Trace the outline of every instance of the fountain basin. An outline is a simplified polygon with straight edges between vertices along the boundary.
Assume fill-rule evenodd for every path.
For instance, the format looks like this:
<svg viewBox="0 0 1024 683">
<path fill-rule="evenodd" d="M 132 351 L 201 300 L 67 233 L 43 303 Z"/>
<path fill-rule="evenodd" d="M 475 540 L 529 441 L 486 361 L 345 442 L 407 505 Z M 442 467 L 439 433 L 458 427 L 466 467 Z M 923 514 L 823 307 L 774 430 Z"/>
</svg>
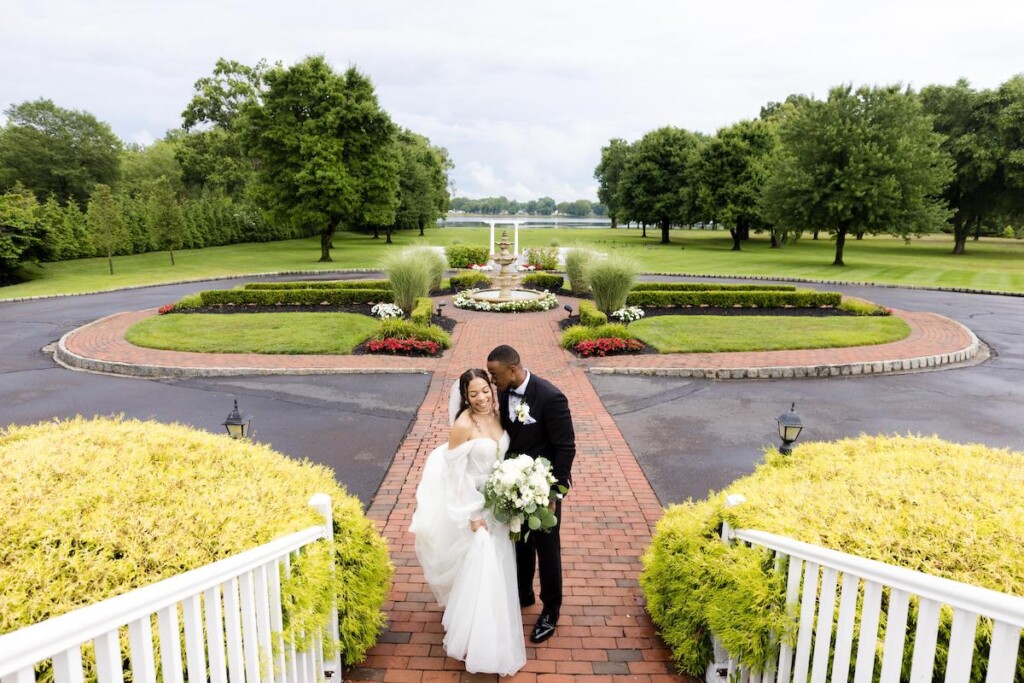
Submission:
<svg viewBox="0 0 1024 683">
<path fill-rule="evenodd" d="M 500 289 L 485 289 L 472 294 L 470 298 L 491 303 L 496 303 L 514 301 L 525 301 L 538 300 L 543 297 L 545 293 L 532 290 L 518 289 L 510 289 L 504 297 Z"/>
</svg>

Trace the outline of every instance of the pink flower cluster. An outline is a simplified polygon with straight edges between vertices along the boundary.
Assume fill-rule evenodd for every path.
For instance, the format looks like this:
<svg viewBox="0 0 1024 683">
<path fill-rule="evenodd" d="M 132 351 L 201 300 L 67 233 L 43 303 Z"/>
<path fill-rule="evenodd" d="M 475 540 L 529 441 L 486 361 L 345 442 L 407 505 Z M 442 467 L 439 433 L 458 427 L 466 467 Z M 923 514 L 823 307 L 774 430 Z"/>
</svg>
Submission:
<svg viewBox="0 0 1024 683">
<path fill-rule="evenodd" d="M 603 357 L 609 355 L 632 353 L 644 350 L 643 342 L 633 339 L 626 340 L 617 338 L 601 338 L 596 340 L 582 341 L 576 345 L 575 350 L 581 357 Z"/>
<path fill-rule="evenodd" d="M 370 340 L 367 344 L 367 350 L 372 353 L 377 353 L 399 355 L 437 355 L 440 350 L 440 345 L 433 341 L 388 338 L 381 340 Z"/>
<path fill-rule="evenodd" d="M 172 303 L 162 306 L 158 308 L 158 314 L 163 315 L 172 312 L 176 305 Z"/>
</svg>

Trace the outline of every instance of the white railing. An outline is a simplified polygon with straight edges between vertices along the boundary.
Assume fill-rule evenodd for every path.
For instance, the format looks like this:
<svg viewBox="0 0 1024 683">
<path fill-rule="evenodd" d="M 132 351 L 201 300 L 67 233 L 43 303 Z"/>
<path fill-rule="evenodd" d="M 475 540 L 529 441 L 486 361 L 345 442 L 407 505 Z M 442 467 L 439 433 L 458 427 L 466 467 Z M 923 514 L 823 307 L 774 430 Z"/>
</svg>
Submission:
<svg viewBox="0 0 1024 683">
<path fill-rule="evenodd" d="M 782 642 L 766 671 L 750 671 L 734 660 L 716 642 L 716 662 L 707 668 L 707 683 L 738 679 L 743 683 L 868 683 L 872 681 L 881 636 L 880 683 L 899 683 L 907 644 L 908 620 L 912 600 L 916 603 L 917 614 L 909 683 L 930 683 L 933 679 L 941 613 L 944 607 L 953 614 L 944 673 L 944 683 L 966 683 L 971 675 L 979 617 L 992 623 L 990 650 L 979 655 L 987 659 L 986 683 L 1012 683 L 1017 668 L 1019 643 L 1024 623 L 1024 597 L 1007 594 L 800 542 L 789 538 L 755 530 L 734 530 L 725 524 L 722 537 L 727 543 L 735 540 L 774 551 L 776 569 L 788 563 L 786 603 L 798 621 L 795 647 Z M 888 603 L 883 636 L 878 635 L 884 593 Z M 742 503 L 742 496 L 731 496 L 729 504 Z M 856 618 L 860 601 L 860 619 Z"/>
<path fill-rule="evenodd" d="M 332 535 L 331 498 L 325 494 L 315 494 L 308 503 L 323 515 L 325 522 L 217 562 L 0 636 L 0 683 L 34 683 L 36 666 L 51 661 L 54 683 L 84 683 L 82 647 L 91 645 L 95 655 L 95 672 L 98 683 L 123 683 L 126 667 L 121 645 L 122 629 L 127 629 L 132 683 L 183 683 L 186 675 L 189 682 L 232 683 L 312 683 L 341 670 L 339 658 L 323 661 L 323 634 L 309 634 L 312 645 L 302 653 L 284 641 L 280 577 L 288 575 L 291 561 L 304 547 Z M 337 641 L 337 609 L 330 616 L 330 635 Z M 154 642 L 153 617 L 157 622 L 157 638 Z M 179 608 L 184 622 L 179 625 Z"/>
</svg>

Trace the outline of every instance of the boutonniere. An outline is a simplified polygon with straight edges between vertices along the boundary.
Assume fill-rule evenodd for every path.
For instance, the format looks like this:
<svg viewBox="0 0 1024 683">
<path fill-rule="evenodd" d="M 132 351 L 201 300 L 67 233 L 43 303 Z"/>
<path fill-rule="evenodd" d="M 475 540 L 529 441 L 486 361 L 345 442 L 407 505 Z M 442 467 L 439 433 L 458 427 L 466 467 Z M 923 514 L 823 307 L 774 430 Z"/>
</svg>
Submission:
<svg viewBox="0 0 1024 683">
<path fill-rule="evenodd" d="M 518 421 L 524 424 L 528 423 L 531 419 L 530 410 L 530 406 L 525 401 L 521 401 L 515 409 L 515 416 Z"/>
</svg>

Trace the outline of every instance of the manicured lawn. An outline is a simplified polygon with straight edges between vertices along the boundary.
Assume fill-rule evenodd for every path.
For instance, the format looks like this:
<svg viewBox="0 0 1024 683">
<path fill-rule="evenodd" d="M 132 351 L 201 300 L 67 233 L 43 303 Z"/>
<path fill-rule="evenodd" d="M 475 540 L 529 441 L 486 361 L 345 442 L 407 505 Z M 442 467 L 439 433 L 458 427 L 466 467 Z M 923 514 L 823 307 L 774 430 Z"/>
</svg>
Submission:
<svg viewBox="0 0 1024 683">
<path fill-rule="evenodd" d="M 645 240 L 637 229 L 522 228 L 521 247 L 581 244 L 605 252 L 619 249 L 634 257 L 643 271 L 708 275 L 748 275 L 972 288 L 1024 292 L 1024 241 L 990 238 L 968 244 L 968 255 L 952 256 L 952 237 L 936 235 L 906 243 L 894 237 L 868 237 L 861 241 L 848 240 L 845 253 L 846 267 L 833 267 L 834 243 L 824 235 L 817 242 L 808 237 L 779 249 L 770 249 L 766 237 L 754 236 L 739 253 L 730 251 L 731 241 L 726 231 L 672 230 L 670 245 L 661 245 L 654 229 Z M 115 257 L 115 275 L 108 275 L 106 259 L 84 259 L 28 268 L 25 274 L 33 280 L 0 289 L 0 298 L 109 290 L 132 285 L 151 284 L 253 273 L 378 267 L 386 253 L 410 245 L 486 244 L 489 232 L 487 228 L 449 227 L 429 230 L 422 239 L 413 231 L 396 234 L 394 246 L 361 234 L 342 232 L 335 237 L 334 263 L 319 264 L 319 238 L 310 238 L 270 243 L 254 243 L 176 252 L 177 266 L 171 266 L 166 252 Z"/>
<path fill-rule="evenodd" d="M 910 335 L 910 327 L 902 320 L 895 317 L 834 317 L 677 315 L 652 317 L 629 324 L 629 330 L 645 343 L 665 353 L 752 351 L 847 347 L 887 343 L 902 339 Z"/>
<path fill-rule="evenodd" d="M 368 316 L 349 313 L 315 313 L 291 312 L 287 313 L 221 314 L 168 314 L 149 318 L 131 327 L 125 335 L 128 341 L 138 346 L 170 350 L 201 352 L 285 354 L 348 354 L 373 333 L 379 321 Z"/>
</svg>

